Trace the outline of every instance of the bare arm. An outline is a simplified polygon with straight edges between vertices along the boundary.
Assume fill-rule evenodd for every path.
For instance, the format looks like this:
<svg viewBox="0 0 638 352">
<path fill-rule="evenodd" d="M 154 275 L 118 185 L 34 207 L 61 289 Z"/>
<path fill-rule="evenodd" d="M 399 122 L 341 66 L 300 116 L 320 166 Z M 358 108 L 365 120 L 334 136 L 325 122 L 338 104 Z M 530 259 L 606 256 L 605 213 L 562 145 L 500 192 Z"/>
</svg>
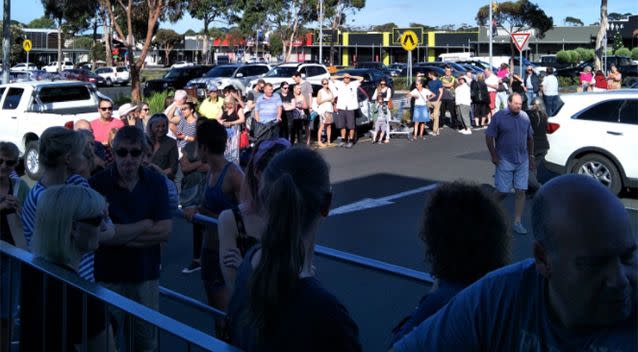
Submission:
<svg viewBox="0 0 638 352">
<path fill-rule="evenodd" d="M 219 254 L 220 266 L 227 288 L 231 294 L 234 289 L 235 278 L 237 269 L 233 266 L 224 265 L 224 256 L 230 251 L 237 248 L 237 244 L 236 239 L 238 235 L 237 227 L 232 210 L 225 210 L 220 215 L 218 221 L 219 245 Z"/>
<path fill-rule="evenodd" d="M 190 161 L 187 154 L 183 154 L 182 158 L 180 160 L 180 164 L 181 168 L 184 173 L 189 173 L 196 170 L 203 164 L 201 161 L 197 160 L 193 162 Z"/>
<path fill-rule="evenodd" d="M 178 124 L 180 120 L 180 116 L 175 114 L 176 111 L 178 107 L 176 103 L 174 102 L 166 109 L 164 113 L 166 114 L 169 120 L 169 122 L 174 124 Z"/>
<path fill-rule="evenodd" d="M 125 244 L 133 240 L 153 226 L 152 220 L 145 219 L 135 223 L 129 224 L 115 224 L 115 233 L 111 239 L 101 242 L 108 245 L 120 245 Z"/>
<path fill-rule="evenodd" d="M 442 98 L 443 94 L 443 88 L 439 88 L 438 100 L 437 98 L 436 102 L 440 102 Z"/>
</svg>

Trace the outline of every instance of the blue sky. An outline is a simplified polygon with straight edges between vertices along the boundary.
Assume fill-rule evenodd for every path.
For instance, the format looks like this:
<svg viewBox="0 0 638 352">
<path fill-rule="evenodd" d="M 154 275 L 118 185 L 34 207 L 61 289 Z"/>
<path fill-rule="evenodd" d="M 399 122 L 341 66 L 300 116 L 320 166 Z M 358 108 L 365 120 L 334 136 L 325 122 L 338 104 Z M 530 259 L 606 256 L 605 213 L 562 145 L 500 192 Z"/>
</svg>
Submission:
<svg viewBox="0 0 638 352">
<path fill-rule="evenodd" d="M 401 26 L 406 26 L 411 22 L 421 23 L 433 26 L 464 23 L 475 24 L 474 17 L 478 8 L 488 1 L 465 0 L 432 1 L 427 3 L 421 0 L 367 0 L 367 6 L 350 18 L 348 22 L 353 25 L 363 26 L 393 22 Z M 554 25 L 563 25 L 562 20 L 568 16 L 579 18 L 587 25 L 598 21 L 600 0 L 531 0 L 541 6 L 548 15 L 554 17 Z M 26 24 L 33 19 L 43 15 L 44 11 L 40 0 L 11 0 L 12 10 L 12 18 Z M 611 0 L 609 4 L 608 12 L 631 13 L 638 14 L 638 6 L 634 0 Z M 163 27 L 169 27 L 181 33 L 189 29 L 199 30 L 203 28 L 201 21 L 194 20 L 185 14 L 184 18 L 175 24 L 163 24 Z"/>
</svg>

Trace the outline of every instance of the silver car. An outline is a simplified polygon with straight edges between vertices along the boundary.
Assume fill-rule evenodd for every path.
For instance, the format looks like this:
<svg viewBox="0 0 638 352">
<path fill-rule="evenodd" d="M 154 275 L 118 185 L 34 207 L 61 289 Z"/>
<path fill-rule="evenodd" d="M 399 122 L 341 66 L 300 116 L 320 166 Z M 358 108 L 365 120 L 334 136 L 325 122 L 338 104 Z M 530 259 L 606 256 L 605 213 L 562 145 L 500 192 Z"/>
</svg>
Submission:
<svg viewBox="0 0 638 352">
<path fill-rule="evenodd" d="M 251 80 L 258 79 L 262 77 L 270 70 L 270 66 L 266 64 L 248 64 L 244 65 L 238 64 L 231 64 L 227 65 L 219 65 L 208 71 L 204 77 L 193 79 L 188 82 L 186 86 L 189 88 L 196 87 L 198 98 L 206 97 L 206 87 L 208 83 L 213 83 L 217 85 L 218 89 L 223 89 L 231 85 L 241 92 L 245 92 Z"/>
</svg>

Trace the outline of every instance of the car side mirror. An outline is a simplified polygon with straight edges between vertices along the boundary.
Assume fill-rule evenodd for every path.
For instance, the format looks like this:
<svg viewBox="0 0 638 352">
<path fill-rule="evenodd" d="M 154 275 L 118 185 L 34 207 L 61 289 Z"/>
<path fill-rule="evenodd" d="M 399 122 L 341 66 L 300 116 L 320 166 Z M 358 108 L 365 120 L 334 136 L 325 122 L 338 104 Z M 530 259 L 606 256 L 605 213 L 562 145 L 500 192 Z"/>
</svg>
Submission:
<svg viewBox="0 0 638 352">
<path fill-rule="evenodd" d="M 237 73 L 236 76 L 236 78 L 240 78 L 244 77 L 243 73 Z"/>
</svg>

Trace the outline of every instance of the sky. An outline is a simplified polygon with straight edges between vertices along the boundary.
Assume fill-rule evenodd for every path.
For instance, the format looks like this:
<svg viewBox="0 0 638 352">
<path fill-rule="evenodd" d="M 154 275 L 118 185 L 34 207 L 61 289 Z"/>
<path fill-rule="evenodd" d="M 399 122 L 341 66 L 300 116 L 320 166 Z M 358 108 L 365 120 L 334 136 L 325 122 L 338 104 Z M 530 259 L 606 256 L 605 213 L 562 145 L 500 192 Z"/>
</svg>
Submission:
<svg viewBox="0 0 638 352">
<path fill-rule="evenodd" d="M 488 1 L 464 0 L 430 1 L 426 2 L 422 0 L 367 0 L 365 8 L 351 16 L 348 21 L 348 25 L 365 26 L 393 22 L 402 27 L 407 27 L 410 22 L 422 23 L 430 26 L 439 26 L 449 24 L 458 25 L 464 23 L 475 25 L 475 16 L 478 9 Z M 587 25 L 599 21 L 599 14 L 600 0 L 531 0 L 537 4 L 550 16 L 554 17 L 554 25 L 563 25 L 563 19 L 568 16 L 579 18 Z M 44 11 L 40 0 L 11 0 L 12 19 L 25 23 L 42 16 Z M 173 29 L 179 33 L 183 33 L 189 29 L 199 31 L 204 27 L 201 21 L 193 19 L 186 13 L 181 20 L 174 24 L 162 23 L 161 27 Z M 635 0 L 610 0 L 608 12 L 629 13 L 638 14 L 638 6 Z M 223 24 L 215 24 L 220 27 L 227 26 Z"/>
</svg>

